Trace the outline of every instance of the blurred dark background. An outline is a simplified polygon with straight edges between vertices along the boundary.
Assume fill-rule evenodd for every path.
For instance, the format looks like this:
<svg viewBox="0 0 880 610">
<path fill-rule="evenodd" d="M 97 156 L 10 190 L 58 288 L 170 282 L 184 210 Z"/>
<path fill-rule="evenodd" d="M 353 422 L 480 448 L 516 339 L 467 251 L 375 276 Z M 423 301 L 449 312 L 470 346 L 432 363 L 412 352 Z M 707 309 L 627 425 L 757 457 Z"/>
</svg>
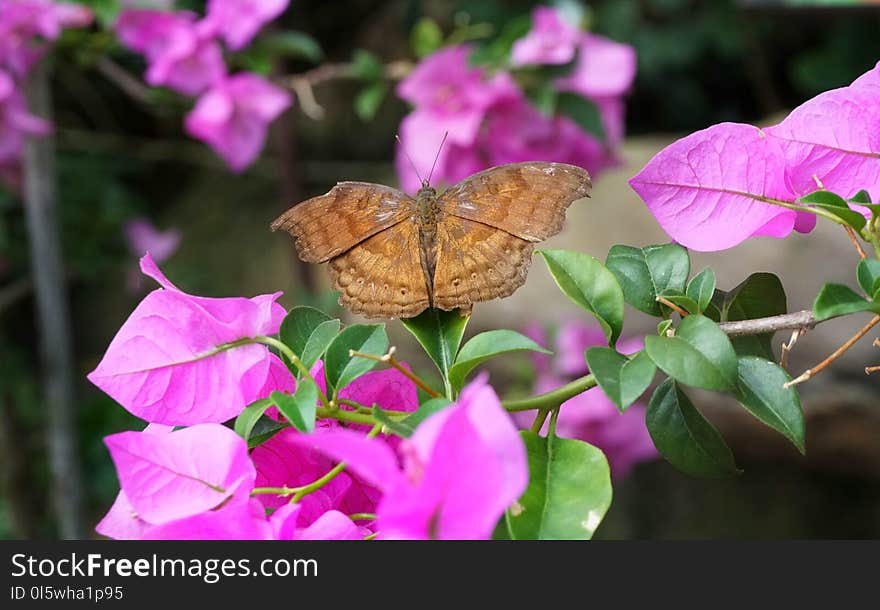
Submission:
<svg viewBox="0 0 880 610">
<path fill-rule="evenodd" d="M 320 85 L 315 93 L 327 112 L 323 121 L 310 120 L 295 106 L 274 128 L 264 156 L 240 176 L 230 173 L 208 149 L 182 134 L 181 117 L 188 107 L 178 99 L 135 100 L 94 68 L 94 57 L 112 45 L 101 40 L 54 54 L 53 86 L 63 247 L 73 316 L 77 377 L 79 447 L 83 464 L 88 532 L 108 508 L 119 487 L 102 436 L 143 425 L 86 381 L 116 330 L 148 288 L 126 291 L 127 279 L 137 263 L 122 234 L 125 221 L 144 215 L 161 228 L 176 228 L 182 235 L 181 247 L 162 268 L 185 291 L 206 295 L 248 295 L 284 289 L 283 304 L 308 303 L 331 307 L 323 271 L 298 268 L 287 240 L 268 232 L 268 222 L 293 202 L 324 191 L 339 179 L 355 179 L 394 183 L 393 137 L 407 106 L 390 95 L 371 122 L 361 121 L 351 108 L 359 83 L 340 81 Z M 637 48 L 638 77 L 628 101 L 627 129 L 631 163 L 607 179 L 624 193 L 626 180 L 656 150 L 678 136 L 720 121 L 766 122 L 821 91 L 847 84 L 880 60 L 880 8 L 867 6 L 799 7 L 727 1 L 663 0 L 611 0 L 587 3 L 593 30 Z M 877 383 L 856 375 L 860 363 L 855 361 L 833 381 L 847 384 L 845 393 L 830 382 L 816 387 L 807 407 L 808 458 L 800 458 L 779 439 L 709 399 L 701 403 L 726 435 L 746 474 L 723 482 L 691 479 L 661 461 L 642 464 L 615 486 L 615 501 L 597 535 L 607 538 L 871 538 L 880 536 L 880 410 Z M 50 538 L 58 536 L 50 504 L 32 287 L 22 209 L 14 193 L 0 190 L 0 393 L 0 538 Z M 530 11 L 535 2 L 454 1 L 295 0 L 276 26 L 309 32 L 321 45 L 327 62 L 347 62 L 356 49 L 366 49 L 384 60 L 413 59 L 408 36 L 417 19 L 429 15 L 448 31 L 461 19 L 498 25 Z M 663 235 L 628 232 L 628 206 L 617 213 L 615 230 L 625 243 L 642 244 Z M 740 277 L 721 278 L 732 286 L 755 269 L 745 246 L 727 255 Z M 537 311 L 534 302 L 520 300 L 508 323 L 515 327 Z M 115 61 L 138 76 L 144 68 L 139 57 L 115 51 Z M 522 387 L 523 363 L 494 375 Z M 314 62 L 291 60 L 275 69 L 295 74 L 315 67 Z M 822 341 L 808 355 L 828 353 L 835 345 Z M 783 275 L 785 285 L 799 283 L 801 270 Z M 592 254 L 603 259 L 607 248 L 584 245 Z"/>
</svg>

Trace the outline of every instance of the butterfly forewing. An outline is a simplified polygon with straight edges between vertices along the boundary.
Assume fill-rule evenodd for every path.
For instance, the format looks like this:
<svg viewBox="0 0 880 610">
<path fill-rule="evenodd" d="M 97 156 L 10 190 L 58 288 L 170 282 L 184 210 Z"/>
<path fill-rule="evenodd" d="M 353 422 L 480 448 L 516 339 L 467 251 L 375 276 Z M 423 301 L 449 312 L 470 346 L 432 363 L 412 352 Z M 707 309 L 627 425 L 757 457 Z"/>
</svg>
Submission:
<svg viewBox="0 0 880 610">
<path fill-rule="evenodd" d="M 413 199 L 400 191 L 386 186 L 361 182 L 341 182 L 324 195 L 312 198 L 293 207 L 273 222 L 270 228 L 286 230 L 295 238 L 295 245 L 300 258 L 305 262 L 320 263 L 342 254 L 371 236 L 392 226 L 411 216 L 414 203 Z"/>
<path fill-rule="evenodd" d="M 433 296 L 434 306 L 446 310 L 458 308 L 468 310 L 472 304 L 510 295 L 525 282 L 533 246 L 530 242 L 488 225 L 455 216 L 445 216 L 437 225 L 437 261 L 433 285 Z"/>
<path fill-rule="evenodd" d="M 567 164 L 548 162 L 524 162 L 497 166 L 475 174 L 446 190 L 439 198 L 439 208 L 447 214 L 479 222 L 505 231 L 517 237 L 533 242 L 541 241 L 559 232 L 563 226 L 566 208 L 575 200 L 588 196 L 591 186 L 589 175 L 583 168 Z"/>
<path fill-rule="evenodd" d="M 406 220 L 376 234 L 331 261 L 329 265 L 331 279 L 335 289 L 341 292 L 340 301 L 349 311 L 371 317 L 406 318 L 416 316 L 429 306 L 428 285 L 421 263 L 418 225 L 411 220 Z"/>
</svg>

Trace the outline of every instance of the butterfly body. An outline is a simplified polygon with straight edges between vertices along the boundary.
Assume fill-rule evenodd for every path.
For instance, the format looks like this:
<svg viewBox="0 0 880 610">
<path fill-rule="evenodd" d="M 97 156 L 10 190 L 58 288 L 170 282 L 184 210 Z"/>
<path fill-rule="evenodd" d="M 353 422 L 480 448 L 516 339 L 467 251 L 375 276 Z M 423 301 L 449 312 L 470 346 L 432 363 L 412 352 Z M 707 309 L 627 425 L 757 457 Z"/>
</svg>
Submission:
<svg viewBox="0 0 880 610">
<path fill-rule="evenodd" d="M 528 162 L 498 166 L 473 175 L 439 194 L 425 182 L 414 198 L 384 185 L 359 182 L 341 182 L 329 192 L 296 205 L 272 223 L 273 230 L 285 229 L 293 236 L 299 257 L 306 262 L 328 262 L 332 284 L 341 292 L 340 302 L 351 311 L 371 317 L 398 318 L 414 317 L 429 307 L 470 311 L 472 304 L 509 295 L 525 282 L 534 244 L 560 231 L 567 206 L 574 200 L 587 196 L 591 185 L 587 172 L 578 167 L 560 163 Z"/>
</svg>

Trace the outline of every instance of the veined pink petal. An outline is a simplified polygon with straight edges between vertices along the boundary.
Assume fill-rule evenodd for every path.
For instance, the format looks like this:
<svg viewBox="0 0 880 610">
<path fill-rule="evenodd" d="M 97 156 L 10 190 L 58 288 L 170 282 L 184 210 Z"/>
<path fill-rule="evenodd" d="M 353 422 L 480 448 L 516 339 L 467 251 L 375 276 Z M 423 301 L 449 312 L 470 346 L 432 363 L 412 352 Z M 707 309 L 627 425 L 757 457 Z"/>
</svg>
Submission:
<svg viewBox="0 0 880 610">
<path fill-rule="evenodd" d="M 96 526 L 95 531 L 99 534 L 117 540 L 136 540 L 141 538 L 146 530 L 150 527 L 149 523 L 140 518 L 128 499 L 124 491 L 120 490 L 119 494 L 108 512 Z"/>
<path fill-rule="evenodd" d="M 779 140 L 786 158 L 788 179 L 795 194 L 803 196 L 822 187 L 847 198 L 865 188 L 875 199 L 880 196 L 880 105 L 876 88 L 863 84 L 871 81 L 868 77 L 861 86 L 844 87 L 825 92 L 809 100 L 794 110 L 778 125 L 765 129 L 768 134 Z"/>
<path fill-rule="evenodd" d="M 265 540 L 273 538 L 273 529 L 267 518 L 261 505 L 255 499 L 248 502 L 240 502 L 224 506 L 216 510 L 211 510 L 151 527 L 144 532 L 142 539 L 147 540 Z"/>
<path fill-rule="evenodd" d="M 221 422 L 236 416 L 246 405 L 253 401 L 266 382 L 271 360 L 266 346 L 251 344 L 227 347 L 238 340 L 277 332 L 285 311 L 275 301 L 280 294 L 259 296 L 252 299 L 195 297 L 182 292 L 169 282 L 148 255 L 142 259 L 142 270 L 165 287 L 147 295 L 119 330 L 97 368 L 88 375 L 89 380 L 134 414 L 148 421 L 173 425 L 188 425 L 205 422 Z"/>
<path fill-rule="evenodd" d="M 629 183 L 641 197 L 664 230 L 675 240 L 686 247 L 701 251 L 720 250 L 734 246 L 754 235 L 786 236 L 793 229 L 797 212 L 767 203 L 767 199 L 792 202 L 794 198 L 785 181 L 785 159 L 777 139 L 769 137 L 757 128 L 745 124 L 722 123 L 683 138 L 668 146 L 655 156 Z"/>
<path fill-rule="evenodd" d="M 245 500 L 253 487 L 255 471 L 248 456 L 246 443 L 230 429 L 217 424 L 202 424 L 167 434 L 124 432 L 106 437 L 105 441 L 115 464 L 121 487 L 138 516 L 151 524 L 159 524 L 211 510 L 234 497 Z"/>
</svg>

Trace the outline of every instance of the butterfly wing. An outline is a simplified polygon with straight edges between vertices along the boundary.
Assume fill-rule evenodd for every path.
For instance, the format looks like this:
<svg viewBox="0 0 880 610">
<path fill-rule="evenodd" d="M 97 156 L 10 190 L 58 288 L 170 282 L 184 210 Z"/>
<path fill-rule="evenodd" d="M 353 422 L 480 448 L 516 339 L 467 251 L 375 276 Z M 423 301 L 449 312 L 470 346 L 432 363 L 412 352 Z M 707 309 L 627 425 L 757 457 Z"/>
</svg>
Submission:
<svg viewBox="0 0 880 610">
<path fill-rule="evenodd" d="M 510 295 L 525 282 L 533 248 L 532 242 L 486 224 L 454 216 L 444 216 L 437 225 L 437 261 L 433 284 L 433 305 L 447 311 L 458 308 L 469 309 L 473 303 L 485 301 Z"/>
<path fill-rule="evenodd" d="M 474 221 L 500 229 L 512 235 L 531 242 L 541 241 L 559 232 L 563 226 L 566 209 L 574 200 L 588 196 L 591 186 L 589 175 L 583 168 L 567 164 L 548 162 L 523 162 L 497 166 L 475 174 L 446 190 L 439 198 L 439 208 L 447 214 Z"/>
<path fill-rule="evenodd" d="M 361 182 L 341 182 L 324 195 L 312 198 L 294 206 L 274 221 L 271 226 L 272 230 L 286 229 L 294 238 L 296 249 L 301 260 L 312 263 L 324 262 L 345 252 L 372 236 L 402 221 L 411 215 L 414 203 L 413 199 L 400 191 L 386 186 Z"/>
<path fill-rule="evenodd" d="M 331 261 L 329 267 L 331 280 L 335 289 L 341 292 L 340 303 L 350 311 L 370 317 L 397 318 L 407 318 L 416 316 L 429 306 L 428 282 L 421 261 L 418 224 L 408 219 L 375 234 Z"/>
</svg>

